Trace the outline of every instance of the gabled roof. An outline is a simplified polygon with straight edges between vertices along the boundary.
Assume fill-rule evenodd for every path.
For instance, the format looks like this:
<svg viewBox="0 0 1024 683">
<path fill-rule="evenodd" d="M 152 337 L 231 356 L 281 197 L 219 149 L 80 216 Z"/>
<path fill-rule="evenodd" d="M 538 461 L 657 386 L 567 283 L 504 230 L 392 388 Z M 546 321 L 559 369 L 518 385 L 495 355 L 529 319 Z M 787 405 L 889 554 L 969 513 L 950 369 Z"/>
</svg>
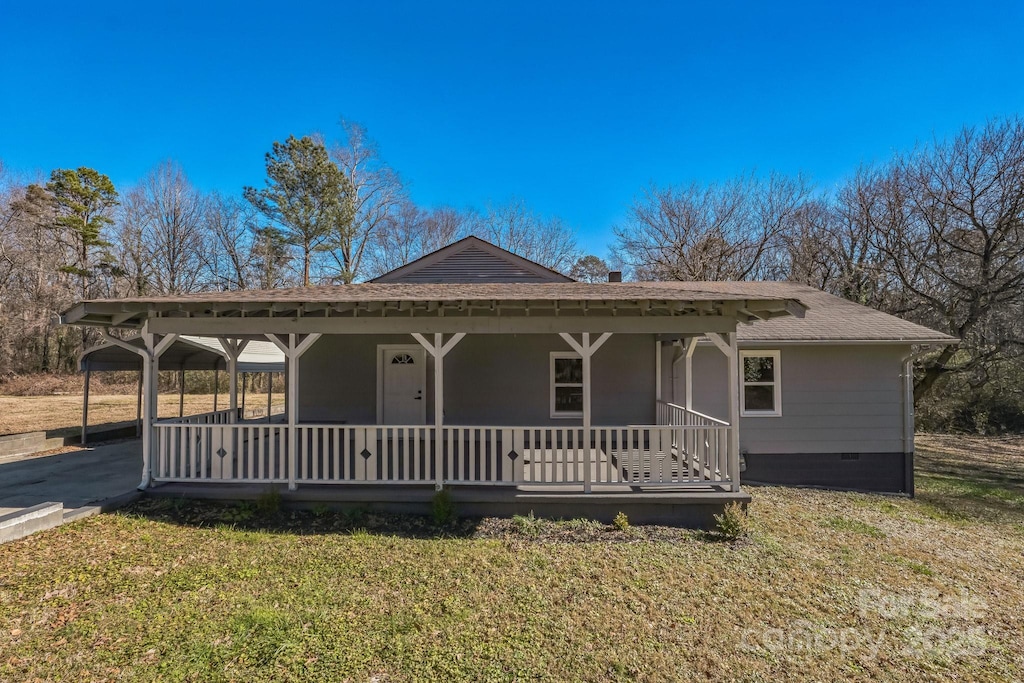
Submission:
<svg viewBox="0 0 1024 683">
<path fill-rule="evenodd" d="M 407 283 L 411 284 L 434 283 L 517 283 L 574 282 L 571 278 L 492 244 L 475 236 L 469 236 L 369 281 L 376 283 Z"/>
</svg>

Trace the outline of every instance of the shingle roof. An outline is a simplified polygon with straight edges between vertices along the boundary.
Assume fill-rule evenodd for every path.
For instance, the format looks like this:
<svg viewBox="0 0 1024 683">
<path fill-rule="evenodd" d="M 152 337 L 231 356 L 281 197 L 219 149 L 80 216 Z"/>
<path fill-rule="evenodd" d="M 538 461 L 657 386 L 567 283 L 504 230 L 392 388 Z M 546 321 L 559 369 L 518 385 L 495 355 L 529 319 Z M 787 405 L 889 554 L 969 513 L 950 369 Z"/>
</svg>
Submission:
<svg viewBox="0 0 1024 683">
<path fill-rule="evenodd" d="M 802 284 L 787 282 L 673 282 L 658 284 L 687 292 L 694 288 L 702 292 L 746 296 L 755 294 L 775 298 L 797 299 L 807 307 L 803 318 L 786 316 L 757 321 L 737 327 L 740 342 L 816 341 L 825 342 L 859 341 L 876 342 L 896 341 L 914 343 L 956 343 L 956 338 Z"/>
<path fill-rule="evenodd" d="M 284 288 L 267 290 L 248 290 L 94 300 L 88 303 L 143 303 L 262 302 L 275 303 L 298 302 L 347 303 L 414 301 L 456 302 L 461 301 L 615 301 L 666 300 L 672 301 L 771 300 L 779 297 L 751 290 L 747 292 L 732 292 L 717 289 L 714 285 L 731 283 L 668 283 L 654 282 L 632 283 L 597 283 L 562 282 L 558 283 L 371 283 Z M 691 285 L 684 288 L 677 285 Z"/>
<path fill-rule="evenodd" d="M 150 306 L 195 308 L 207 305 L 229 316 L 230 310 L 251 311 L 266 305 L 282 312 L 309 304 L 368 304 L 389 305 L 401 302 L 451 304 L 466 302 L 586 302 L 625 303 L 651 302 L 699 304 L 706 301 L 718 308 L 724 301 L 754 307 L 760 301 L 773 317 L 738 327 L 739 339 L 744 342 L 847 342 L 955 343 L 953 337 L 800 284 L 783 282 L 673 282 L 597 283 L 560 282 L 556 283 L 433 283 L 415 284 L 379 283 L 157 296 L 83 302 L 65 314 L 65 323 L 113 324 L 114 311 L 127 311 L 124 321 L 144 319 Z M 802 317 L 780 314 L 796 305 L 796 313 L 802 306 L 807 308 Z"/>
</svg>

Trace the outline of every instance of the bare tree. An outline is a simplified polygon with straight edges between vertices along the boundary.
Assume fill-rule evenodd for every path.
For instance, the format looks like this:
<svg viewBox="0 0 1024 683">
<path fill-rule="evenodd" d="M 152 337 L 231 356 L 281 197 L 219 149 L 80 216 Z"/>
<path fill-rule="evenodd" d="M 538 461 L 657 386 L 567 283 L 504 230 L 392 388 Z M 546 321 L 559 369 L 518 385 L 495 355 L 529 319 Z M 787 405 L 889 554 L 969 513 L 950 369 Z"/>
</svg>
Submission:
<svg viewBox="0 0 1024 683">
<path fill-rule="evenodd" d="M 333 259 L 332 280 L 349 284 L 361 277 L 366 253 L 374 247 L 376 234 L 385 228 L 395 212 L 407 205 L 404 187 L 399 175 L 382 160 L 376 143 L 368 137 L 365 126 L 342 119 L 341 126 L 345 135 L 345 141 L 331 150 L 331 156 L 348 179 L 352 189 L 351 206 L 354 216 L 350 222 L 338 224 L 331 234 L 325 249 Z"/>
<path fill-rule="evenodd" d="M 915 387 L 915 397 L 920 398 L 946 373 L 974 371 L 991 362 L 1007 358 L 1019 358 L 1024 346 L 1022 323 L 1024 311 L 1024 123 L 1019 119 L 990 123 L 982 128 L 966 128 L 950 142 L 938 142 L 902 157 L 876 182 L 885 197 L 885 208 L 873 226 L 872 239 L 888 274 L 902 286 L 905 312 L 918 321 L 949 332 L 963 341 L 960 351 L 952 345 L 926 361 Z"/>
<path fill-rule="evenodd" d="M 500 247 L 559 272 L 568 273 L 581 255 L 574 232 L 558 218 L 546 218 L 531 210 L 522 200 L 514 199 L 504 204 L 488 206 L 484 212 L 475 216 L 470 227 L 470 232 Z"/>
<path fill-rule="evenodd" d="M 161 293 L 179 293 L 197 291 L 203 284 L 200 279 L 203 264 L 202 255 L 206 249 L 204 227 L 205 200 L 202 194 L 193 186 L 180 166 L 172 161 L 165 161 L 152 170 L 140 184 L 129 193 L 144 222 L 142 232 L 149 259 L 151 284 L 154 291 Z"/>
<path fill-rule="evenodd" d="M 394 211 L 390 212 L 374 234 L 367 264 L 366 272 L 369 277 L 376 277 L 448 245 L 466 236 L 471 220 L 471 215 L 449 207 L 441 207 L 424 211 L 408 200 L 403 200 Z"/>
<path fill-rule="evenodd" d="M 726 183 L 703 186 L 695 184 L 680 188 L 651 186 L 631 207 L 627 221 L 614 229 L 616 240 L 614 250 L 637 279 L 688 280 L 734 280 L 779 278 L 785 275 L 785 269 L 781 237 L 791 227 L 811 192 L 810 186 L 801 178 L 789 178 L 773 174 L 764 179 L 749 175 Z"/>
</svg>

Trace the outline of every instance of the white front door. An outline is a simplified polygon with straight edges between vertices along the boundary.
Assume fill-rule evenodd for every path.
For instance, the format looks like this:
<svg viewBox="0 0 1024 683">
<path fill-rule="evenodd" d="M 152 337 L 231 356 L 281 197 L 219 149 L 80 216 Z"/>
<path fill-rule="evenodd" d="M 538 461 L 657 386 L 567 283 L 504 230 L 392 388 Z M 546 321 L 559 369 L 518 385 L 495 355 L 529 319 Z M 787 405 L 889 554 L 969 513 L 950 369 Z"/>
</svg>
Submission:
<svg viewBox="0 0 1024 683">
<path fill-rule="evenodd" d="M 379 386 L 381 390 L 379 420 L 380 424 L 401 425 L 425 424 L 425 351 L 420 345 L 398 346 L 379 346 Z"/>
</svg>

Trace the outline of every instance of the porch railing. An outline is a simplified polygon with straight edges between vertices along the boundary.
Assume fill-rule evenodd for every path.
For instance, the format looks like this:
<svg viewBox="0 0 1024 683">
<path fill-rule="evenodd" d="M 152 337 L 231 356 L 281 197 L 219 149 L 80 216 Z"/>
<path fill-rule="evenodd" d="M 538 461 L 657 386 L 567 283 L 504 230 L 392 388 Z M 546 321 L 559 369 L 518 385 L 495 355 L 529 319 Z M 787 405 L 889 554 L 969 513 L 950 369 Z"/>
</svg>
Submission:
<svg viewBox="0 0 1024 683">
<path fill-rule="evenodd" d="M 228 424 L 163 421 L 154 424 L 154 480 L 319 484 L 402 484 L 571 486 L 588 490 L 594 485 L 625 485 L 635 487 L 706 487 L 732 484 L 733 478 L 728 457 L 729 425 L 708 417 L 710 424 L 570 427 L 508 426 L 443 426 L 438 440 L 435 426 L 407 426 L 302 424 L 296 426 L 295 453 L 291 453 L 288 425 L 242 423 Z"/>
<path fill-rule="evenodd" d="M 676 404 L 657 400 L 657 425 L 705 426 L 729 426 L 728 422 L 686 408 Z"/>
<path fill-rule="evenodd" d="M 162 419 L 158 424 L 168 423 L 181 424 L 212 425 L 227 424 L 233 424 L 237 422 L 238 410 L 224 409 L 200 414 L 188 415 L 183 417 Z"/>
</svg>

